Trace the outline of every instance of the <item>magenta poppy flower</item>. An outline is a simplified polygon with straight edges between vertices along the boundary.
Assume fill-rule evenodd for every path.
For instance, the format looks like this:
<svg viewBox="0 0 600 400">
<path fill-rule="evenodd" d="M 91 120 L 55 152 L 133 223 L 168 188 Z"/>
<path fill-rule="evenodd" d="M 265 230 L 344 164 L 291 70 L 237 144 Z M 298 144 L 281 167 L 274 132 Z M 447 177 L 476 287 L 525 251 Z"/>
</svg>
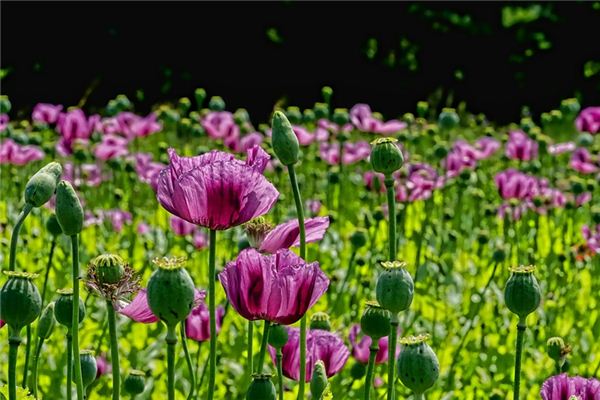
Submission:
<svg viewBox="0 0 600 400">
<path fill-rule="evenodd" d="M 102 141 L 98 144 L 96 146 L 94 150 L 94 154 L 96 158 L 106 161 L 116 158 L 122 157 L 128 154 L 128 147 L 127 149 L 128 142 L 125 138 L 110 134 L 102 136 Z"/>
<path fill-rule="evenodd" d="M 155 192 L 157 191 L 158 187 L 158 181 L 160 173 L 167 165 L 161 163 L 152 161 L 152 155 L 148 153 L 136 153 L 135 156 L 135 169 L 138 176 L 141 181 L 150 185 Z"/>
<path fill-rule="evenodd" d="M 155 113 L 150 113 L 145 117 L 141 117 L 131 123 L 129 126 L 130 137 L 145 137 L 157 132 L 159 132 L 162 128 L 161 124 L 157 121 L 157 117 Z"/>
<path fill-rule="evenodd" d="M 600 107 L 587 107 L 581 111 L 577 118 L 575 122 L 577 129 L 581 132 L 588 132 L 592 134 L 597 134 L 600 130 Z"/>
<path fill-rule="evenodd" d="M 318 215 L 321 209 L 322 205 L 321 201 L 320 201 L 316 199 L 311 199 L 307 201 L 307 207 L 309 211 L 312 215 Z"/>
<path fill-rule="evenodd" d="M 548 153 L 552 155 L 559 155 L 565 153 L 571 152 L 575 150 L 576 146 L 574 142 L 566 142 L 562 143 L 559 143 L 551 145 L 548 148 Z"/>
<path fill-rule="evenodd" d="M 361 332 L 359 324 L 355 324 L 350 328 L 349 339 L 351 344 L 353 357 L 360 363 L 367 364 L 368 362 L 370 351 L 369 347 L 371 346 L 372 340 L 370 337 L 365 335 L 359 340 L 358 339 Z M 388 336 L 379 339 L 378 343 L 379 349 L 376 355 L 375 362 L 376 364 L 387 363 L 389 350 L 388 340 Z M 396 350 L 396 358 L 400 353 L 400 347 L 398 346 Z"/>
<path fill-rule="evenodd" d="M 398 120 L 392 120 L 384 122 L 372 116 L 372 112 L 369 106 L 365 104 L 355 104 L 350 111 L 350 118 L 353 125 L 358 129 L 364 132 L 378 133 L 384 135 L 392 135 L 406 128 L 407 124 Z"/>
<path fill-rule="evenodd" d="M 269 157 L 261 148 L 255 146 L 249 150 L 246 163 L 236 159 L 231 154 L 215 151 L 196 157 L 179 157 L 173 149 L 169 149 L 170 165 L 160 173 L 157 195 L 158 200 L 167 211 L 191 223 L 214 230 L 223 230 L 240 225 L 266 213 L 272 208 L 279 195 L 278 191 L 262 174 Z"/>
<path fill-rule="evenodd" d="M 8 114 L 0 114 L 0 132 L 2 132 L 6 130 L 10 121 Z"/>
<path fill-rule="evenodd" d="M 43 159 L 45 155 L 43 151 L 39 147 L 31 145 L 20 145 L 16 143 L 11 139 L 5 139 L 0 145 L 0 164 L 9 164 L 21 166 L 31 162 Z"/>
<path fill-rule="evenodd" d="M 600 171 L 600 167 L 597 161 L 596 163 L 587 149 L 583 148 L 577 148 L 573 153 L 570 160 L 570 167 L 575 170 L 581 173 L 585 174 L 589 174 L 594 173 Z"/>
<path fill-rule="evenodd" d="M 101 168 L 96 164 L 82 164 L 77 168 L 70 162 L 63 163 L 63 170 L 62 179 L 63 179 L 71 183 L 76 188 L 84 186 L 97 187 L 106 177 L 102 175 Z"/>
<path fill-rule="evenodd" d="M 476 167 L 477 163 L 477 150 L 464 141 L 459 141 L 454 144 L 453 148 L 442 162 L 442 164 L 446 171 L 446 177 L 453 178 L 457 176 L 465 169 L 472 169 Z"/>
<path fill-rule="evenodd" d="M 198 229 L 195 232 L 192 239 L 193 240 L 193 244 L 195 249 L 200 250 L 205 248 L 208 247 L 209 243 L 209 239 L 208 237 L 205 233 Z"/>
<path fill-rule="evenodd" d="M 238 138 L 240 135 L 240 130 L 238 125 L 236 124 L 232 112 L 222 111 L 220 112 L 211 112 L 204 117 L 201 121 L 201 123 L 207 134 L 211 138 L 215 139 Z"/>
<path fill-rule="evenodd" d="M 600 254 L 600 224 L 595 226 L 595 228 L 591 228 L 587 225 L 582 226 L 582 235 L 586 243 L 587 247 L 595 253 Z"/>
<path fill-rule="evenodd" d="M 114 209 L 110 210 L 100 210 L 95 214 L 89 212 L 85 214 L 84 226 L 97 225 L 103 224 L 105 221 L 109 221 L 111 223 L 113 231 L 119 233 L 121 232 L 125 224 L 130 224 L 132 221 L 132 214 L 126 211 L 119 209 Z"/>
<path fill-rule="evenodd" d="M 61 138 L 57 144 L 57 149 L 61 155 L 66 156 L 72 153 L 74 143 L 78 141 L 83 143 L 87 143 L 96 125 L 100 118 L 96 114 L 87 118 L 81 109 L 74 109 L 65 113 L 61 113 L 58 118 L 57 125 L 57 129 L 61 136 Z"/>
<path fill-rule="evenodd" d="M 367 159 L 370 154 L 370 145 L 365 141 L 360 141 L 355 143 L 351 142 L 344 142 L 344 150 L 342 156 L 342 161 L 344 165 L 349 165 Z M 330 165 L 338 165 L 340 158 L 340 145 L 337 141 L 333 143 L 321 143 L 319 150 L 321 158 Z"/>
<path fill-rule="evenodd" d="M 116 308 L 119 313 L 128 317 L 134 321 L 147 324 L 157 322 L 159 320 L 152 312 L 148 304 L 147 297 L 147 289 L 141 288 L 131 302 L 120 301 Z M 201 290 L 195 289 L 195 294 L 194 305 L 195 307 L 203 301 L 206 295 L 205 291 Z"/>
<path fill-rule="evenodd" d="M 219 279 L 233 308 L 242 316 L 249 320 L 265 320 L 280 324 L 289 325 L 297 321 L 312 307 L 328 288 L 329 280 L 320 268 L 318 262 L 308 264 L 294 253 L 287 249 L 278 250 L 275 254 L 263 254 L 252 248 L 242 250 L 235 261 L 229 262 L 219 275 Z"/>
<path fill-rule="evenodd" d="M 191 339 L 200 342 L 206 341 L 210 339 L 209 318 L 209 311 L 204 301 L 206 295 L 205 291 L 201 291 L 202 296 L 187 318 L 185 322 L 186 336 Z M 219 305 L 216 309 L 216 332 L 218 336 L 221 329 L 222 322 L 225 314 L 225 310 L 223 306 Z"/>
<path fill-rule="evenodd" d="M 366 171 L 363 175 L 363 180 L 367 188 L 371 191 L 377 190 L 380 192 L 384 193 L 386 190 L 384 181 L 385 177 L 383 174 L 371 171 Z"/>
<path fill-rule="evenodd" d="M 313 368 L 316 362 L 320 360 L 324 363 L 327 376 L 331 377 L 340 372 L 349 358 L 350 352 L 342 340 L 337 334 L 318 329 L 307 330 L 306 347 L 306 382 L 311 381 Z M 288 342 L 282 347 L 282 365 L 283 375 L 291 379 L 298 381 L 300 377 L 300 344 L 299 329 L 288 327 Z M 269 352 L 274 363 L 275 363 L 276 351 L 273 347 L 269 346 Z"/>
<path fill-rule="evenodd" d="M 247 151 L 255 146 L 261 147 L 260 146 L 263 142 L 264 138 L 262 134 L 258 132 L 251 132 L 251 133 L 244 135 L 240 138 L 236 142 L 234 150 L 238 153 L 242 153 Z"/>
<path fill-rule="evenodd" d="M 580 376 L 570 377 L 565 373 L 553 376 L 546 380 L 543 384 L 540 392 L 542 400 L 569 400 L 574 397 L 579 400 L 600 400 L 600 381 L 596 379 L 592 378 L 587 379 Z"/>
<path fill-rule="evenodd" d="M 476 141 L 474 146 L 476 150 L 476 160 L 483 160 L 488 158 L 494 154 L 501 146 L 500 142 L 492 137 L 484 136 Z"/>
<path fill-rule="evenodd" d="M 143 222 L 138 223 L 137 228 L 136 230 L 138 234 L 143 235 L 150 233 L 151 229 L 149 225 L 146 223 L 142 221 Z"/>
<path fill-rule="evenodd" d="M 441 188 L 444 184 L 444 180 L 431 165 L 424 163 L 411 163 L 406 166 L 408 173 L 404 169 L 394 175 L 397 183 L 396 199 L 401 202 L 412 202 L 429 199 L 432 195 L 434 190 Z"/>
<path fill-rule="evenodd" d="M 524 132 L 518 131 L 509 132 L 509 138 L 506 147 L 506 156 L 509 158 L 524 161 L 528 161 L 537 158 L 538 152 L 538 143 L 534 140 L 528 137 Z"/>
<path fill-rule="evenodd" d="M 300 245 L 300 240 L 299 223 L 297 219 L 294 219 L 279 225 L 266 234 L 265 238 L 258 244 L 260 252 L 265 252 L 273 254 L 278 250 L 292 247 L 296 247 Z M 329 217 L 316 217 L 305 220 L 306 243 L 315 242 L 321 240 L 329 226 Z"/>
<path fill-rule="evenodd" d="M 180 236 L 184 236 L 192 234 L 196 230 L 196 225 L 190 223 L 176 216 L 171 216 L 169 221 L 171 229 L 176 235 Z"/>
<path fill-rule="evenodd" d="M 62 105 L 55 105 L 47 103 L 38 103 L 34 108 L 32 114 L 32 120 L 35 122 L 47 124 L 53 124 L 57 122 L 61 111 L 62 111 L 63 107 Z"/>
<path fill-rule="evenodd" d="M 500 195 L 504 200 L 515 199 L 524 200 L 532 197 L 535 193 L 537 185 L 537 179 L 534 177 L 513 169 L 508 169 L 497 174 L 494 179 Z"/>
<path fill-rule="evenodd" d="M 117 135 L 122 133 L 121 128 L 119 121 L 116 117 L 110 117 L 108 118 L 104 118 L 99 121 L 96 125 L 95 130 L 105 135 Z"/>
</svg>

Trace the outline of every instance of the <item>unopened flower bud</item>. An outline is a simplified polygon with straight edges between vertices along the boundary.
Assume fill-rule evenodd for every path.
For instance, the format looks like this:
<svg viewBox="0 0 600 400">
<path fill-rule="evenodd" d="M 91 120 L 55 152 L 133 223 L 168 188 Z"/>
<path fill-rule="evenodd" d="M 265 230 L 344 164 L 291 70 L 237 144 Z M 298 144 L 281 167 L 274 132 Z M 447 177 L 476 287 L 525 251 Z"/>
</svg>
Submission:
<svg viewBox="0 0 600 400">
<path fill-rule="evenodd" d="M 65 289 L 56 290 L 60 297 L 55 301 L 54 314 L 57 322 L 65 326 L 69 331 L 72 327 L 73 307 L 73 290 L 69 288 Z M 86 312 L 85 305 L 81 298 L 79 298 L 79 324 L 84 320 Z"/>
<path fill-rule="evenodd" d="M 211 111 L 215 111 L 219 112 L 225 110 L 226 105 L 225 104 L 224 100 L 219 96 L 214 96 L 210 99 L 208 107 Z"/>
<path fill-rule="evenodd" d="M 367 243 L 367 234 L 365 230 L 363 229 L 357 229 L 350 237 L 350 241 L 354 249 L 358 249 L 364 247 Z"/>
<path fill-rule="evenodd" d="M 46 228 L 49 233 L 53 236 L 55 237 L 60 235 L 63 233 L 57 218 L 55 214 L 51 214 L 48 218 L 46 222 Z"/>
<path fill-rule="evenodd" d="M 313 399 L 317 400 L 321 399 L 324 392 L 328 385 L 326 370 L 324 363 L 319 359 L 314 366 L 313 373 L 310 384 L 310 391 Z"/>
<path fill-rule="evenodd" d="M 316 312 L 311 316 L 310 325 L 310 329 L 318 329 L 328 331 L 332 330 L 331 329 L 331 325 L 329 315 L 323 312 Z"/>
<path fill-rule="evenodd" d="M 42 312 L 38 322 L 37 329 L 37 336 L 42 339 L 46 339 L 50 337 L 52 331 L 55 324 L 54 311 L 54 302 L 51 302 L 46 306 Z"/>
<path fill-rule="evenodd" d="M 394 138 L 387 137 L 377 139 L 371 142 L 372 150 L 370 157 L 372 166 L 375 171 L 387 175 L 389 175 L 401 168 L 404 162 L 404 158 L 400 149 L 396 144 L 397 140 Z"/>
<path fill-rule="evenodd" d="M 191 103 L 190 99 L 186 97 L 183 97 L 178 100 L 178 107 L 179 111 L 182 115 L 186 115 L 190 109 L 191 107 Z"/>
<path fill-rule="evenodd" d="M 390 315 L 389 311 L 383 308 L 375 301 L 368 301 L 360 322 L 361 329 L 364 333 L 372 338 L 373 341 L 389 335 L 390 331 Z"/>
<path fill-rule="evenodd" d="M 273 115 L 272 124 L 272 146 L 275 153 L 281 163 L 287 166 L 295 164 L 298 160 L 300 151 L 298 140 L 287 117 L 280 111 L 275 111 Z"/>
<path fill-rule="evenodd" d="M 315 103 L 314 110 L 315 115 L 317 119 L 321 119 L 328 118 L 329 114 L 329 107 L 327 104 L 323 103 Z"/>
<path fill-rule="evenodd" d="M 433 386 L 439 375 L 439 362 L 436 355 L 426 342 L 428 335 L 420 335 L 400 339 L 402 350 L 398 359 L 398 375 L 402 383 L 416 394 L 420 395 Z"/>
<path fill-rule="evenodd" d="M 72 185 L 68 182 L 63 180 L 58 185 L 56 191 L 56 215 L 59 223 L 64 234 L 68 236 L 76 235 L 80 233 L 83 227 L 83 217 L 84 219 L 83 209 Z"/>
<path fill-rule="evenodd" d="M 385 270 L 379 276 L 376 285 L 376 294 L 377 300 L 382 307 L 394 314 L 396 314 L 409 308 L 412 302 L 414 293 L 414 284 L 411 276 L 405 267 L 407 263 L 394 261 L 380 263 Z"/>
<path fill-rule="evenodd" d="M 504 293 L 505 302 L 510 311 L 522 318 L 526 317 L 537 309 L 541 300 L 541 291 L 538 283 L 533 273 L 536 267 L 531 266 L 520 266 L 511 268 L 511 275 L 507 282 Z"/>
<path fill-rule="evenodd" d="M 425 101 L 419 101 L 417 104 L 417 113 L 419 117 L 424 118 L 425 118 L 429 110 L 429 103 Z"/>
<path fill-rule="evenodd" d="M 128 376 L 124 379 L 124 388 L 123 386 L 125 392 L 131 395 L 136 395 L 140 394 L 144 391 L 145 387 L 145 376 L 146 376 L 145 372 L 138 370 L 131 370 Z"/>
<path fill-rule="evenodd" d="M 285 113 L 286 116 L 289 120 L 291 124 L 295 124 L 296 125 L 301 123 L 302 119 L 302 113 L 298 107 L 294 106 L 289 106 L 291 107 L 288 107 Z"/>
<path fill-rule="evenodd" d="M 274 385 L 271 380 L 271 374 L 253 374 L 253 379 L 250 385 L 246 394 L 246 400 L 276 400 L 276 390 Z"/>
<path fill-rule="evenodd" d="M 56 162 L 51 162 L 43 167 L 35 174 L 28 181 L 25 188 L 25 201 L 35 207 L 39 207 L 46 203 L 56 191 L 57 185 L 62 173 L 62 168 L 60 164 Z"/>
<path fill-rule="evenodd" d="M 288 341 L 288 333 L 286 327 L 278 324 L 275 324 L 270 327 L 269 331 L 268 342 L 271 346 L 277 349 L 281 349 Z"/>
<path fill-rule="evenodd" d="M 37 275 L 24 272 L 14 271 L 3 271 L 8 278 L 0 290 L 0 320 L 4 321 L 11 328 L 18 332 L 24 327 L 30 324 L 40 315 L 41 309 L 41 297 L 37 288 L 32 281 Z"/>
</svg>

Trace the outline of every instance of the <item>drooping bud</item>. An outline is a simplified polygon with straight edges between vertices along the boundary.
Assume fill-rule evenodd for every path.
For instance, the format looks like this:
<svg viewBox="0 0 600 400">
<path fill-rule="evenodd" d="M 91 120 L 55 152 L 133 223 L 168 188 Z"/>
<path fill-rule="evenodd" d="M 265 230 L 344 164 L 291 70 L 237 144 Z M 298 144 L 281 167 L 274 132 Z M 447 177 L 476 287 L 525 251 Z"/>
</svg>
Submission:
<svg viewBox="0 0 600 400">
<path fill-rule="evenodd" d="M 53 328 L 55 324 L 54 309 L 54 302 L 51 302 L 46 306 L 42 312 L 38 322 L 37 329 L 37 336 L 41 339 L 45 339 L 49 338 L 52 332 Z"/>
<path fill-rule="evenodd" d="M 61 289 L 56 292 L 60 295 L 54 306 L 54 314 L 57 322 L 65 326 L 68 330 L 72 330 L 73 302 L 73 291 L 71 288 Z M 79 298 L 79 324 L 84 320 L 86 312 L 85 305 L 81 298 Z"/>
<path fill-rule="evenodd" d="M 190 276 L 183 266 L 185 259 L 176 257 L 170 258 L 165 258 L 159 259 L 155 259 L 154 262 L 158 267 L 153 273 L 148 281 L 147 292 L 148 304 L 152 312 L 168 326 L 173 327 L 178 323 L 186 319 L 193 307 L 194 301 L 194 284 Z"/>
<path fill-rule="evenodd" d="M 97 364 L 96 360 L 94 356 L 94 352 L 90 350 L 80 350 L 81 374 L 82 380 L 84 388 L 88 387 L 96 378 L 97 374 Z M 73 382 L 75 382 L 75 373 L 73 373 Z M 76 366 L 74 364 L 73 368 Z"/>
<path fill-rule="evenodd" d="M 63 232 L 65 235 L 70 236 L 76 235 L 80 233 L 83 227 L 83 222 L 84 216 L 83 209 L 72 185 L 68 182 L 63 180 L 58 185 L 56 191 L 56 216 Z"/>
<path fill-rule="evenodd" d="M 324 392 L 328 385 L 328 382 L 325 365 L 324 365 L 323 361 L 319 360 L 314 365 L 313 373 L 310 384 L 310 388 L 312 399 L 321 399 Z"/>
<path fill-rule="evenodd" d="M 113 254 L 104 254 L 96 257 L 90 262 L 90 266 L 94 267 L 97 278 L 100 283 L 109 284 L 114 284 L 120 281 L 124 273 L 125 261 L 120 256 Z"/>
<path fill-rule="evenodd" d="M 276 390 L 274 385 L 271 380 L 271 374 L 253 374 L 253 379 L 248 389 L 246 396 L 246 400 L 276 400 Z"/>
<path fill-rule="evenodd" d="M 364 333 L 372 338 L 373 341 L 389 335 L 390 331 L 390 315 L 389 311 L 383 308 L 375 301 L 368 301 L 360 322 L 361 329 Z"/>
<path fill-rule="evenodd" d="M 18 332 L 24 327 L 30 324 L 40 315 L 41 309 L 41 297 L 37 288 L 32 281 L 37 275 L 24 272 L 14 271 L 3 271 L 8 278 L 0 291 L 0 320 L 4 321 L 11 328 Z"/>
<path fill-rule="evenodd" d="M 133 395 L 137 395 L 141 393 L 145 390 L 145 379 L 146 375 L 145 372 L 138 370 L 131 370 L 128 376 L 124 379 L 124 391 L 129 394 Z"/>
<path fill-rule="evenodd" d="M 310 325 L 310 329 L 318 329 L 328 331 L 332 330 L 331 329 L 331 325 L 329 315 L 323 312 L 316 312 L 311 316 Z"/>
<path fill-rule="evenodd" d="M 541 300 L 541 291 L 538 283 L 534 275 L 535 266 L 520 266 L 511 268 L 511 275 L 507 282 L 504 293 L 505 302 L 510 311 L 517 315 L 522 319 L 526 317 L 537 309 Z"/>
<path fill-rule="evenodd" d="M 260 248 L 261 245 L 267 234 L 274 228 L 273 224 L 269 223 L 264 217 L 259 217 L 250 221 L 243 225 L 243 228 L 245 232 L 251 247 L 256 248 Z"/>
<path fill-rule="evenodd" d="M 439 376 L 439 362 L 434 352 L 426 342 L 428 335 L 420 335 L 400 339 L 402 350 L 398 359 L 398 375 L 403 384 L 414 392 L 415 394 L 420 395 L 432 386 Z"/>
<path fill-rule="evenodd" d="M 386 137 L 377 139 L 371 142 L 372 150 L 370 157 L 372 166 L 375 171 L 387 175 L 391 174 L 401 168 L 404 162 L 404 158 L 400 149 L 396 144 L 397 140 L 394 138 Z"/>
<path fill-rule="evenodd" d="M 454 108 L 444 108 L 439 115 L 438 119 L 438 123 L 442 129 L 449 130 L 454 128 L 460 123 L 460 119 Z"/>
<path fill-rule="evenodd" d="M 352 233 L 350 237 L 350 241 L 354 249 L 358 249 L 364 247 L 367 243 L 367 234 L 365 230 L 363 229 L 359 229 Z"/>
<path fill-rule="evenodd" d="M 53 236 L 55 237 L 60 235 L 63 233 L 57 218 L 55 214 L 51 214 L 48 218 L 46 222 L 46 228 L 49 233 Z"/>
<path fill-rule="evenodd" d="M 219 96 L 214 96 L 209 100 L 209 104 L 208 106 L 211 111 L 215 111 L 219 112 L 225 110 L 225 103 L 223 99 Z"/>
<path fill-rule="evenodd" d="M 272 324 L 269 330 L 268 340 L 268 344 L 277 349 L 281 349 L 288 341 L 288 333 L 286 327 L 278 324 Z"/>
<path fill-rule="evenodd" d="M 280 111 L 275 111 L 273 115 L 272 124 L 272 146 L 275 153 L 281 163 L 287 166 L 295 164 L 298 160 L 300 151 L 298 140 L 287 117 Z"/>
<path fill-rule="evenodd" d="M 377 300 L 382 307 L 390 311 L 391 313 L 396 314 L 409 308 L 412 302 L 414 293 L 414 285 L 413 280 L 410 274 L 406 269 L 406 263 L 397 261 L 389 261 L 380 263 L 385 270 L 379 276 L 376 285 L 376 296 Z"/>
<path fill-rule="evenodd" d="M 35 174 L 28 181 L 25 188 L 25 201 L 35 207 L 39 207 L 46 203 L 56 191 L 58 182 L 62 174 L 62 166 L 56 162 L 51 162 L 43 167 Z"/>
</svg>

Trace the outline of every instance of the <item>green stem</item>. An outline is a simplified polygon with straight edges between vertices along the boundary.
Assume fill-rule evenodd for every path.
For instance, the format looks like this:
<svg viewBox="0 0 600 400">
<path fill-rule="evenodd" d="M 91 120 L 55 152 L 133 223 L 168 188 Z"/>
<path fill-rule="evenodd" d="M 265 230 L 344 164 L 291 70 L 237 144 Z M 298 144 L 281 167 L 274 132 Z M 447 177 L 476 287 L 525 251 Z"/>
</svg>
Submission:
<svg viewBox="0 0 600 400">
<path fill-rule="evenodd" d="M 190 390 L 188 395 L 187 400 L 191 400 L 193 397 L 195 389 L 195 373 L 189 350 L 187 344 L 187 340 L 185 328 L 185 320 L 180 323 L 180 334 L 186 360 L 189 372 L 190 378 Z"/>
<path fill-rule="evenodd" d="M 168 326 L 167 329 L 166 341 L 167 345 L 167 352 L 168 374 L 168 379 L 167 383 L 168 387 L 168 400 L 175 400 L 175 347 L 177 342 L 177 338 L 174 326 Z"/>
<path fill-rule="evenodd" d="M 389 342 L 388 353 L 388 387 L 387 400 L 393 400 L 395 397 L 395 364 L 397 341 L 397 332 L 399 323 L 399 319 L 397 314 L 392 314 L 390 322 L 391 322 L 391 326 Z"/>
<path fill-rule="evenodd" d="M 306 260 L 306 239 L 304 219 L 304 214 L 302 200 L 297 182 L 295 170 L 293 165 L 289 165 L 288 170 L 294 198 L 299 225 L 300 241 L 300 257 L 304 260 Z M 298 400 L 304 400 L 306 373 L 306 329 L 307 325 L 306 318 L 306 314 L 301 318 L 300 331 L 300 372 L 299 383 Z"/>
<path fill-rule="evenodd" d="M 76 234 L 71 236 L 72 250 L 72 265 L 73 295 L 72 320 L 72 332 L 73 336 L 72 341 L 72 354 L 77 356 L 73 357 L 74 363 L 74 371 L 78 400 L 84 400 L 84 393 L 81 368 L 79 344 L 79 301 L 80 297 L 79 292 L 79 260 L 78 235 Z"/>
<path fill-rule="evenodd" d="M 279 400 L 284 400 L 283 385 L 282 360 L 282 352 L 281 348 L 278 348 L 276 352 L 276 362 L 277 366 L 278 382 L 278 392 Z"/>
<path fill-rule="evenodd" d="M 354 262 L 356 255 L 356 249 L 353 248 L 352 251 L 348 266 L 348 269 L 340 288 L 340 291 L 336 295 L 335 300 L 333 304 L 332 310 L 337 310 L 339 303 L 340 298 L 342 298 L 349 280 L 350 280 L 354 273 Z"/>
<path fill-rule="evenodd" d="M 254 322 L 252 321 L 248 321 L 248 327 L 247 350 L 247 367 L 248 379 L 251 380 L 253 371 L 253 334 Z"/>
<path fill-rule="evenodd" d="M 525 318 L 520 318 L 519 322 L 517 326 L 517 338 L 516 347 L 515 362 L 514 381 L 513 400 L 519 400 L 520 386 L 520 379 L 521 363 L 524 334 L 526 327 Z"/>
<path fill-rule="evenodd" d="M 414 400 L 423 400 L 424 398 L 423 394 L 421 393 L 414 393 Z"/>
<path fill-rule="evenodd" d="M 216 231 L 211 229 L 209 235 L 209 288 L 208 292 L 209 300 L 210 337 L 209 371 L 208 400 L 212 400 L 214 396 L 214 392 L 216 375 L 216 336 L 215 291 L 215 271 L 216 243 Z"/>
<path fill-rule="evenodd" d="M 16 248 L 18 240 L 18 236 L 21 228 L 24 221 L 31 211 L 33 207 L 30 203 L 26 203 L 23 209 L 19 215 L 16 223 L 14 227 L 12 232 L 10 245 L 9 264 L 9 271 L 15 271 L 16 255 Z"/>
<path fill-rule="evenodd" d="M 370 394 L 373 383 L 373 375 L 375 363 L 375 358 L 377 353 L 379 349 L 378 344 L 378 340 L 373 339 L 370 348 L 370 352 L 367 370 L 365 378 L 364 393 L 364 400 L 370 400 Z"/>
<path fill-rule="evenodd" d="M 38 365 L 42 347 L 43 345 L 44 339 L 38 336 L 36 348 L 33 361 L 32 378 L 32 389 L 33 395 L 37 400 L 38 382 Z"/>
<path fill-rule="evenodd" d="M 9 350 L 8 379 L 9 400 L 16 400 L 16 389 L 17 385 L 16 378 L 16 366 L 17 362 L 18 348 L 21 342 L 21 338 L 18 336 L 18 332 L 15 332 L 10 326 L 9 343 Z"/>
<path fill-rule="evenodd" d="M 269 321 L 265 320 L 264 325 L 262 341 L 258 359 L 256 373 L 261 374 L 262 374 L 263 370 L 264 360 L 267 346 L 268 342 L 269 330 L 271 325 Z"/>
<path fill-rule="evenodd" d="M 195 377 L 195 381 L 198 383 L 196 389 L 200 395 L 200 391 L 201 383 L 198 377 L 200 370 L 200 359 L 202 346 L 202 342 L 197 342 L 196 364 L 195 373 L 194 372 Z"/>
<path fill-rule="evenodd" d="M 395 261 L 397 252 L 396 249 L 396 213 L 394 183 L 392 176 L 386 176 L 384 182 L 386 188 L 389 218 L 389 222 L 388 226 L 389 232 L 389 261 Z"/>
<path fill-rule="evenodd" d="M 45 304 L 45 298 L 47 289 L 47 285 L 49 277 L 50 270 L 51 270 L 54 253 L 56 245 L 56 238 L 53 237 L 50 248 L 50 251 L 47 264 L 45 273 L 43 286 L 42 291 L 42 305 L 41 309 L 43 309 Z"/>
<path fill-rule="evenodd" d="M 22 388 L 26 388 L 27 386 L 27 379 L 29 367 L 30 352 L 31 348 L 32 332 L 31 326 L 30 324 L 26 326 L 26 337 L 25 356 L 25 360 L 23 369 L 23 373 Z"/>
<path fill-rule="evenodd" d="M 112 381 L 113 379 L 112 396 L 112 400 L 119 400 L 120 396 L 120 374 L 119 351 L 117 335 L 115 311 L 111 300 L 107 300 L 106 302 L 108 323 L 109 329 L 111 353 Z"/>
<path fill-rule="evenodd" d="M 67 340 L 67 400 L 71 400 L 72 396 L 72 373 L 73 369 L 72 364 L 73 359 L 72 334 L 70 329 L 69 329 L 66 336 Z"/>
</svg>

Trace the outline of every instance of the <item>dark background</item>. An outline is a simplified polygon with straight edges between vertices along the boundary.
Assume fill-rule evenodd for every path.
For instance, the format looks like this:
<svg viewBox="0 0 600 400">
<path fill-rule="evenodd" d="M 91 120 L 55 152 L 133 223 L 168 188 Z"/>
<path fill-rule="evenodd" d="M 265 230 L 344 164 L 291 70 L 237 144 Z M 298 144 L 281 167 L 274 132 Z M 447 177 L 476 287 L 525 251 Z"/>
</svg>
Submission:
<svg viewBox="0 0 600 400">
<path fill-rule="evenodd" d="M 222 95 L 229 110 L 245 106 L 256 121 L 265 121 L 275 102 L 282 99 L 305 108 L 320 100 L 320 87 L 327 84 L 334 88 L 334 106 L 349 107 L 358 102 L 366 102 L 389 117 L 413 110 L 417 101 L 432 97 L 441 101 L 440 106 L 465 101 L 470 111 L 481 112 L 500 122 L 517 121 L 524 104 L 537 113 L 555 108 L 563 98 L 578 96 L 584 105 L 600 104 L 600 73 L 584 75 L 585 62 L 600 61 L 600 2 L 541 3 L 451 3 L 271 2 L 267 3 L 115 2 L 91 3 L 1 2 L 1 65 L 7 74 L 2 80 L 2 93 L 10 96 L 14 109 L 28 112 L 37 101 L 75 105 L 91 89 L 85 108 L 100 107 L 121 92 L 130 97 L 142 113 L 155 103 L 192 95 L 195 87 L 205 87 L 210 95 Z M 533 11 L 534 18 L 507 18 L 507 9 Z M 377 51 L 367 55 L 369 39 L 377 41 Z"/>
</svg>

